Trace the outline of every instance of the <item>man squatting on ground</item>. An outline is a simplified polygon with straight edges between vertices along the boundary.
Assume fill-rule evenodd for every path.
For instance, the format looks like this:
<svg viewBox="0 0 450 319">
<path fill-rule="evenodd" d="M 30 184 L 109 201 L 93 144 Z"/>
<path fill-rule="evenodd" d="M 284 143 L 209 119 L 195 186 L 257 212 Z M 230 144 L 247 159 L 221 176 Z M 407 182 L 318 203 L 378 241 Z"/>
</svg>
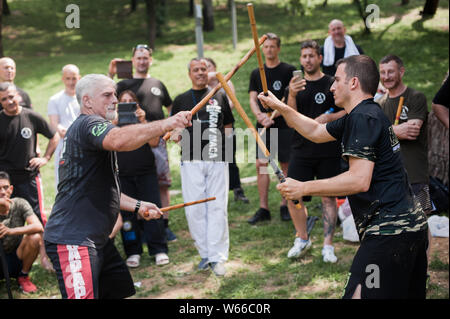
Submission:
<svg viewBox="0 0 450 319">
<path fill-rule="evenodd" d="M 183 128 L 190 125 L 190 112 L 183 112 L 167 119 L 150 123 L 129 125 L 119 128 L 109 122 L 117 117 L 116 107 L 117 101 L 114 81 L 104 75 L 91 74 L 85 76 L 77 83 L 76 90 L 77 99 L 81 107 L 81 114 L 70 127 L 66 133 L 60 163 L 58 193 L 48 222 L 45 228 L 44 237 L 47 252 L 55 269 L 62 298 L 123 298 L 133 295 L 135 291 L 132 279 L 127 266 L 109 237 L 117 220 L 120 209 L 133 211 L 146 220 L 160 218 L 162 213 L 157 206 L 151 203 L 134 199 L 122 193 L 119 187 L 116 151 L 129 151 L 139 148 L 152 138 L 163 134 L 176 128 Z"/>
<path fill-rule="evenodd" d="M 348 281 L 345 287 L 344 298 L 425 298 L 427 266 L 426 248 L 428 244 L 426 217 L 419 203 L 414 199 L 400 155 L 400 145 L 391 124 L 379 106 L 372 100 L 380 81 L 376 63 L 368 56 L 360 55 L 346 58 L 338 62 L 335 80 L 331 88 L 337 106 L 343 107 L 347 114 L 336 121 L 322 124 L 299 113 L 280 101 L 270 92 L 268 98 L 260 93 L 259 98 L 265 107 L 279 110 L 289 125 L 302 135 L 317 144 L 337 140 L 342 144 L 342 155 L 349 163 L 349 170 L 333 178 L 302 182 L 289 178 L 283 183 L 277 184 L 277 188 L 287 200 L 299 199 L 303 196 L 348 196 L 361 244 L 353 260 Z M 379 281 L 375 287 L 367 284 L 368 266 L 379 268 Z"/>
</svg>

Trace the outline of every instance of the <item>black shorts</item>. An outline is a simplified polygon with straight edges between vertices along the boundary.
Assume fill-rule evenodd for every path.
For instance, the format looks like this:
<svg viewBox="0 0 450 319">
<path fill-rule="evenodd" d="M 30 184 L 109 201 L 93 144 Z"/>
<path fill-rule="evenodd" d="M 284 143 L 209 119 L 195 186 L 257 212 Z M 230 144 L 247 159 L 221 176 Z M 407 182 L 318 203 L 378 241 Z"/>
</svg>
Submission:
<svg viewBox="0 0 450 319">
<path fill-rule="evenodd" d="M 114 245 L 112 240 L 109 240 L 105 246 L 100 249 L 84 246 L 55 244 L 45 241 L 46 251 L 53 264 L 57 277 L 60 291 L 63 299 L 116 299 L 129 297 L 135 294 L 134 284 L 128 268 Z"/>
<path fill-rule="evenodd" d="M 288 173 L 288 177 L 303 182 L 313 180 L 316 178 L 319 179 L 330 178 L 340 174 L 341 173 L 340 162 L 340 158 L 304 158 L 300 157 L 301 153 L 295 151 L 291 153 L 291 157 L 289 163 Z M 302 201 L 311 201 L 311 196 L 304 196 Z"/>
<path fill-rule="evenodd" d="M 279 162 L 284 163 L 289 162 L 291 146 L 291 142 L 293 134 L 293 129 L 289 128 L 285 129 L 272 128 L 268 128 L 265 132 L 261 137 L 268 150 L 273 158 L 277 158 Z M 257 150 L 256 153 L 256 159 L 262 159 L 266 158 L 263 153 L 255 141 Z M 258 134 L 264 129 L 262 128 L 258 128 Z"/>
<path fill-rule="evenodd" d="M 427 259 L 426 250 L 428 246 L 427 230 L 423 230 L 418 232 L 410 232 L 397 235 L 392 235 L 366 236 L 356 254 L 354 258 L 350 271 L 349 278 L 345 287 L 343 298 L 347 300 L 351 298 L 358 284 L 361 284 L 361 299 L 425 299 L 426 293 Z"/>
<path fill-rule="evenodd" d="M 6 253 L 5 255 L 8 268 L 9 277 L 13 278 L 17 278 L 22 269 L 22 262 L 18 257 L 16 253 L 16 251 L 15 251 L 11 253 Z M 0 280 L 5 278 L 2 265 L 0 262 Z"/>
</svg>

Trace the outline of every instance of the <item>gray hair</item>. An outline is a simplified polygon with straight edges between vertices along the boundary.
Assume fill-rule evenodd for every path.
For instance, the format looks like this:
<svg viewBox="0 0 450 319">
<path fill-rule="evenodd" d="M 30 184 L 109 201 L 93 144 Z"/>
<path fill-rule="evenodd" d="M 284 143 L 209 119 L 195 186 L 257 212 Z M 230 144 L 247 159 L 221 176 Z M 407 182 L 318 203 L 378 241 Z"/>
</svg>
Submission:
<svg viewBox="0 0 450 319">
<path fill-rule="evenodd" d="M 63 75 L 65 71 L 71 71 L 77 74 L 80 74 L 79 68 L 76 65 L 72 64 L 69 64 L 65 65 L 62 69 L 62 73 Z"/>
<path fill-rule="evenodd" d="M 11 87 L 15 89 L 16 91 L 16 86 L 13 84 L 9 82 L 0 82 L 0 92 L 4 92 L 8 90 Z"/>
<path fill-rule="evenodd" d="M 83 107 L 82 98 L 86 95 L 92 97 L 93 93 L 100 87 L 109 84 L 115 86 L 115 82 L 110 78 L 105 75 L 101 74 L 88 74 L 83 77 L 77 82 L 76 87 L 76 97 L 80 106 Z"/>
</svg>

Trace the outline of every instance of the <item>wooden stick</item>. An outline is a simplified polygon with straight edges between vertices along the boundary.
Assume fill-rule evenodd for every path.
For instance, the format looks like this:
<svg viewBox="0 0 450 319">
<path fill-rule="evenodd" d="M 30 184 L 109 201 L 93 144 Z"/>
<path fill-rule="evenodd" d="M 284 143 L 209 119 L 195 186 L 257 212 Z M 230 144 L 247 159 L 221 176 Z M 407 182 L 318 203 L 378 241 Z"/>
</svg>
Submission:
<svg viewBox="0 0 450 319">
<path fill-rule="evenodd" d="M 273 120 L 278 113 L 278 111 L 276 110 L 271 114 L 270 119 Z M 264 134 L 267 128 L 265 127 L 264 127 L 259 134 L 261 137 Z"/>
<path fill-rule="evenodd" d="M 394 125 L 398 125 L 402 109 L 404 101 L 404 97 L 402 95 L 399 100 L 399 102 L 396 115 L 394 123 Z"/>
<path fill-rule="evenodd" d="M 184 203 L 174 205 L 165 207 L 160 209 L 162 211 L 160 212 L 165 212 L 189 206 L 214 200 L 217 198 L 215 197 L 211 197 L 204 199 L 195 201 Z M 146 212 L 143 214 L 147 217 L 149 214 L 150 213 Z"/>
<path fill-rule="evenodd" d="M 237 99 L 235 95 L 220 72 L 215 75 L 219 81 L 230 99 L 232 100 L 234 107 L 244 121 L 246 125 L 251 131 L 253 135 L 256 140 L 258 145 L 264 154 L 267 158 L 272 167 L 280 182 L 284 182 L 285 178 L 282 172 L 278 167 L 270 156 L 270 153 L 267 148 L 260 136 L 257 132 L 251 121 L 248 117 L 245 111 Z M 299 210 L 302 207 L 298 200 L 293 200 L 294 203 Z"/>
<path fill-rule="evenodd" d="M 253 48 L 247 52 L 247 54 L 235 65 L 231 71 L 227 73 L 225 77 L 226 81 L 229 81 L 234 74 L 245 64 L 256 51 L 257 47 L 259 52 L 259 46 L 263 44 L 267 38 L 267 35 L 263 35 L 258 42 L 258 46 Z M 212 97 L 222 86 L 219 82 L 196 106 L 191 110 L 191 114 L 193 115 L 199 111 Z M 170 132 L 166 133 L 163 138 L 166 142 L 170 137 Z"/>
<path fill-rule="evenodd" d="M 262 86 L 264 95 L 267 96 L 268 94 L 267 82 L 262 57 L 259 47 L 258 45 L 257 47 L 258 40 L 258 36 L 256 27 L 256 23 L 254 13 L 253 5 L 252 3 L 248 3 L 247 5 L 248 13 L 250 21 L 253 38 L 255 45 L 258 49 L 256 52 L 259 70 L 261 81 Z"/>
</svg>

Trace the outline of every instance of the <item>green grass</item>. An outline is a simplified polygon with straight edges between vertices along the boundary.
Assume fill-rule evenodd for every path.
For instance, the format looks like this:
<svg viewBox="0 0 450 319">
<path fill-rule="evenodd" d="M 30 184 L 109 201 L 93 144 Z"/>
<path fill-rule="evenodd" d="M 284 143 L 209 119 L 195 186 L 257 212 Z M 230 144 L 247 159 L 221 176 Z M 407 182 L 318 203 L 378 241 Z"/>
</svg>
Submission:
<svg viewBox="0 0 450 319">
<path fill-rule="evenodd" d="M 155 267 L 154 259 L 143 253 L 141 268 L 132 271 L 134 280 L 144 283 L 135 296 L 141 298 L 163 296 L 174 298 L 340 298 L 353 256 L 358 246 L 343 241 L 341 230 L 337 228 L 336 247 L 339 262 L 334 265 L 323 264 L 320 253 L 323 238 L 322 222 L 318 221 L 312 233 L 313 249 L 303 259 L 296 261 L 287 260 L 286 254 L 292 244 L 294 228 L 291 223 L 281 222 L 278 213 L 280 197 L 273 182 L 271 186 L 269 200 L 273 221 L 259 226 L 250 226 L 246 221 L 258 207 L 258 193 L 255 185 L 246 185 L 245 190 L 251 202 L 248 206 L 234 202 L 230 193 L 229 207 L 230 241 L 229 275 L 221 279 L 216 278 L 208 272 L 199 272 L 194 269 L 200 259 L 189 235 L 183 210 L 171 212 L 171 227 L 180 240 L 170 245 L 171 264 L 162 268 Z M 73 63 L 79 66 L 82 73 L 106 73 L 110 59 L 115 57 L 130 58 L 133 45 L 146 42 L 144 3 L 139 1 L 138 11 L 128 15 L 129 1 L 77 0 L 81 12 L 81 29 L 66 29 L 64 23 L 66 15 L 64 7 L 72 1 L 46 0 L 8 0 L 13 15 L 3 18 L 3 36 L 5 55 L 13 57 L 17 63 L 16 83 L 30 94 L 35 109 L 45 116 L 48 99 L 62 88 L 59 72 L 64 64 Z M 348 31 L 365 52 L 377 61 L 390 52 L 402 57 L 406 66 L 405 83 L 425 93 L 429 106 L 448 68 L 448 30 L 449 22 L 448 1 L 442 1 L 434 19 L 422 20 L 418 14 L 425 1 L 413 0 L 405 7 L 398 6 L 400 0 L 374 1 L 380 8 L 381 18 L 377 28 L 369 36 L 363 33 L 363 24 L 350 0 L 330 0 L 326 9 L 316 5 L 323 0 L 310 0 L 306 15 L 302 17 L 287 14 L 276 0 L 254 1 L 259 36 L 266 32 L 274 32 L 281 36 L 282 42 L 281 60 L 299 67 L 299 42 L 308 39 L 316 39 L 322 44 L 326 36 L 328 21 L 337 17 L 343 20 Z M 163 29 L 164 35 L 156 41 L 151 75 L 162 80 L 166 84 L 172 98 L 190 87 L 186 64 L 196 54 L 194 20 L 188 17 L 187 1 L 167 0 L 167 23 Z M 236 51 L 232 47 L 230 17 L 225 5 L 226 0 L 216 0 L 215 20 L 216 28 L 214 32 L 204 34 L 205 55 L 216 59 L 220 73 L 226 74 L 251 47 L 253 42 L 246 8 L 247 1 L 237 1 L 238 43 Z M 32 278 L 40 289 L 37 295 L 27 296 L 19 294 L 15 285 L 14 293 L 17 298 L 60 298 L 55 277 L 47 273 L 37 264 L 32 271 Z M 247 89 L 250 72 L 258 65 L 253 57 L 233 77 L 237 98 L 254 122 L 254 115 L 250 112 Z M 431 281 L 428 298 L 448 298 L 448 262 L 432 259 L 431 270 L 447 281 L 447 286 Z M 53 160 L 42 169 L 45 191 L 45 207 L 50 210 L 54 201 Z M 178 146 L 171 144 L 169 148 L 173 184 L 172 189 L 181 189 Z M 255 166 L 251 163 L 239 163 L 241 177 L 255 176 Z M 320 216 L 320 200 L 316 198 L 307 204 L 310 214 Z M 243 121 L 235 114 L 236 127 L 245 128 Z M 0 298 L 6 298 L 5 286 L 0 281 Z M 47 140 L 41 136 L 39 140 L 41 149 L 45 151 Z M 172 203 L 182 202 L 181 195 L 172 197 Z M 121 250 L 120 238 L 116 244 Z"/>
</svg>

